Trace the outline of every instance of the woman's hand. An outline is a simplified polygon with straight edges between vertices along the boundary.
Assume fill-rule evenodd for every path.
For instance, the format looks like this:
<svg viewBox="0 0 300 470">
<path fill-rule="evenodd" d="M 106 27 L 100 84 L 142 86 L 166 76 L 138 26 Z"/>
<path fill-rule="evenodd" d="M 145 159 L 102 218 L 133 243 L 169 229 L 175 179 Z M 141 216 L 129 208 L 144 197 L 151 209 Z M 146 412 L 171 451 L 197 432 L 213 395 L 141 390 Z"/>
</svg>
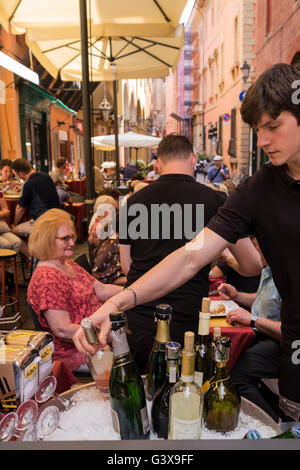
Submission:
<svg viewBox="0 0 300 470">
<path fill-rule="evenodd" d="M 89 317 L 93 320 L 94 325 L 97 330 L 100 330 L 98 334 L 98 338 L 100 346 L 97 348 L 87 342 L 83 329 L 80 326 L 72 338 L 72 339 L 78 351 L 83 353 L 87 353 L 94 354 L 97 349 L 104 349 L 107 345 L 107 339 L 111 326 L 109 318 L 109 314 L 116 311 L 116 306 L 111 302 L 106 302 L 93 314 Z"/>
<path fill-rule="evenodd" d="M 223 283 L 218 286 L 218 289 L 221 299 L 226 300 L 235 300 L 239 293 L 235 287 L 231 285 L 226 283 Z"/>
<path fill-rule="evenodd" d="M 251 313 L 248 311 L 242 308 L 238 308 L 229 312 L 226 318 L 226 321 L 231 324 L 236 322 L 246 326 L 250 326 L 251 317 Z"/>
</svg>

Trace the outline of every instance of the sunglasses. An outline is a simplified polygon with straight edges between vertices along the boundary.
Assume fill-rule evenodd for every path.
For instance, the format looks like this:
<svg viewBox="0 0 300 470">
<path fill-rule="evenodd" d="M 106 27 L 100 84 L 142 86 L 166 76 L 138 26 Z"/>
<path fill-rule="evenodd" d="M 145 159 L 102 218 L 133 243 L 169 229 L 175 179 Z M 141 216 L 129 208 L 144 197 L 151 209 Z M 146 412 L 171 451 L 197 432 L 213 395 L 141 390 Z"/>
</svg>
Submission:
<svg viewBox="0 0 300 470">
<path fill-rule="evenodd" d="M 74 234 L 71 236 L 58 237 L 57 235 L 56 239 L 58 239 L 66 243 L 68 243 L 72 240 L 74 241 L 76 240 L 76 236 Z"/>
</svg>

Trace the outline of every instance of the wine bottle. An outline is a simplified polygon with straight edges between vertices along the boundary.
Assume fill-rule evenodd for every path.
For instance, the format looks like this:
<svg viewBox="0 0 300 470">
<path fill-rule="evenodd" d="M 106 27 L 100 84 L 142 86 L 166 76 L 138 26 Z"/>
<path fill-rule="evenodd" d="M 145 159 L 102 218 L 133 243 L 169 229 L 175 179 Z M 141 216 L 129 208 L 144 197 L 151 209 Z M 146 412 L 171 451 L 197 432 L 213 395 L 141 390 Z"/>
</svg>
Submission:
<svg viewBox="0 0 300 470">
<path fill-rule="evenodd" d="M 231 340 L 227 337 L 223 337 L 216 338 L 215 345 L 215 352 L 216 374 L 212 380 L 208 391 L 205 396 L 204 403 L 204 421 L 207 428 L 213 430 L 220 432 L 226 432 L 234 430 L 237 427 L 239 415 L 241 399 L 238 392 L 230 381 L 227 367 L 230 354 Z"/>
<path fill-rule="evenodd" d="M 211 339 L 209 331 L 210 325 L 210 298 L 202 298 L 202 309 L 199 315 L 198 334 L 196 335 L 195 346 L 196 357 L 195 360 L 195 368 L 194 381 L 202 388 L 203 383 L 210 379 L 213 375 L 214 371 L 214 363 L 212 349 Z"/>
<path fill-rule="evenodd" d="M 97 387 L 99 388 L 104 392 L 108 392 L 108 386 L 109 376 L 112 365 L 113 355 L 110 350 L 103 351 L 99 350 L 94 354 L 86 354 L 86 360 L 91 374 L 95 382 Z M 91 344 L 98 347 L 99 343 L 97 336 L 97 332 L 92 320 L 89 318 L 84 318 L 81 322 L 81 326 L 85 334 L 86 340 Z"/>
<path fill-rule="evenodd" d="M 201 435 L 202 423 L 203 397 L 201 389 L 194 381 L 194 366 L 195 362 L 194 339 L 194 332 L 185 332 L 184 341 L 184 349 L 182 352 L 182 363 L 181 378 L 172 389 L 170 395 L 170 403 L 169 426 L 168 439 L 200 439 Z"/>
<path fill-rule="evenodd" d="M 176 342 L 170 342 L 166 344 L 166 353 L 165 355 L 167 363 L 167 374 L 163 385 L 155 394 L 152 404 L 151 414 L 153 431 L 161 438 L 168 439 L 169 408 L 169 400 L 172 387 L 178 382 L 179 376 L 179 358 L 181 345 Z"/>
<path fill-rule="evenodd" d="M 110 378 L 109 385 L 113 424 L 115 431 L 119 433 L 122 439 L 148 439 L 150 434 L 150 430 L 143 384 L 141 377 L 130 353 L 126 335 L 127 328 L 125 315 L 120 312 L 110 314 L 111 328 L 111 334 L 113 341 L 113 363 Z"/>
<path fill-rule="evenodd" d="M 271 439 L 291 439 L 289 438 L 296 439 L 300 439 L 300 426 L 295 424 L 292 428 L 278 435 L 271 437 Z M 260 434 L 257 430 L 253 429 L 249 431 L 248 431 L 244 437 L 243 439 L 260 439 L 262 438 Z"/>
<path fill-rule="evenodd" d="M 153 400 L 155 394 L 162 385 L 164 381 L 166 374 L 165 346 L 170 340 L 170 328 L 169 323 L 172 310 L 171 306 L 166 304 L 158 304 L 156 308 L 154 316 L 157 327 L 155 340 L 147 362 L 146 371 L 146 382 L 145 387 L 146 397 L 149 401 Z"/>
</svg>

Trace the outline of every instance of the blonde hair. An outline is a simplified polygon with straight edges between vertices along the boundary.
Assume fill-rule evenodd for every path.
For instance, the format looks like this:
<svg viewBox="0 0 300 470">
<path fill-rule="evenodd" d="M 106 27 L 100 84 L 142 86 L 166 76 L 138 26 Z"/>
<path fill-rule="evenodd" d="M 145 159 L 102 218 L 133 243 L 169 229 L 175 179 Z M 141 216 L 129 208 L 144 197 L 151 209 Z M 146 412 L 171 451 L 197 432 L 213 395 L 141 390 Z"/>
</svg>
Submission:
<svg viewBox="0 0 300 470">
<path fill-rule="evenodd" d="M 76 236 L 76 231 L 70 215 L 66 211 L 59 209 L 50 209 L 38 218 L 35 222 L 31 233 L 29 237 L 28 246 L 29 251 L 32 256 L 37 258 L 42 261 L 56 258 L 56 240 L 57 230 L 63 225 L 67 225 L 71 227 L 75 236 Z"/>
<path fill-rule="evenodd" d="M 118 203 L 117 202 L 112 196 L 106 195 L 100 195 L 96 200 L 94 206 L 94 213 L 96 213 L 98 208 L 100 204 L 104 204 L 104 203 L 113 205 L 114 207 L 118 207 Z"/>
<path fill-rule="evenodd" d="M 149 184 L 142 181 L 139 182 L 134 185 L 134 193 L 147 186 L 149 186 L 147 185 Z"/>
</svg>

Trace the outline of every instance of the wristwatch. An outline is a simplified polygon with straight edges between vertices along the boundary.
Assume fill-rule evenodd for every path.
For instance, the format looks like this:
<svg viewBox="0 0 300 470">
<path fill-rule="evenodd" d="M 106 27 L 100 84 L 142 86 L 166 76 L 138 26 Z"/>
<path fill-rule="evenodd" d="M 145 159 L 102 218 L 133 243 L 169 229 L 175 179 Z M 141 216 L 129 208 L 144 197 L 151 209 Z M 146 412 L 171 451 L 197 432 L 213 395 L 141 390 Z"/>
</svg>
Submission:
<svg viewBox="0 0 300 470">
<path fill-rule="evenodd" d="M 257 315 L 251 314 L 250 319 L 250 325 L 253 329 L 255 326 L 255 322 L 257 321 L 258 317 Z"/>
</svg>

